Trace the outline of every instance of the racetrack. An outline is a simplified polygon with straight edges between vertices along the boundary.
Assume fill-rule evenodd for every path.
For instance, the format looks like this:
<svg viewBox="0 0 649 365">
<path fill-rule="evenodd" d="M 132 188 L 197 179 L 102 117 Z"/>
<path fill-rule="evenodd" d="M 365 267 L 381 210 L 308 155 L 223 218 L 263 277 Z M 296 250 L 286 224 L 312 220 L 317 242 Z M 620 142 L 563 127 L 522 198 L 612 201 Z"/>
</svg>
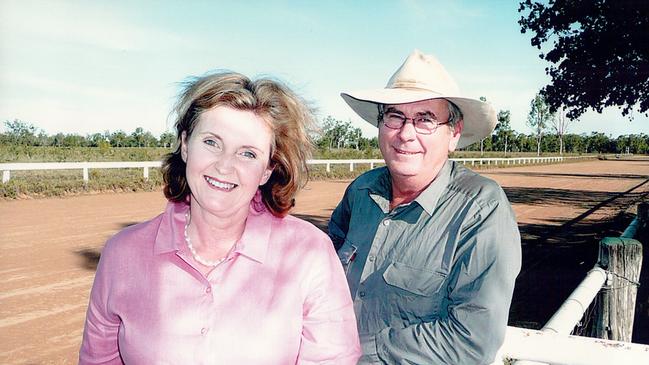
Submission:
<svg viewBox="0 0 649 365">
<path fill-rule="evenodd" d="M 107 238 L 124 227 L 150 218 L 160 213 L 166 204 L 162 192 L 102 194 L 49 199 L 0 201 L 0 364 L 76 364 L 89 292 L 100 250 Z M 649 195 L 649 160 L 634 161 L 592 161 L 550 165 L 482 170 L 481 173 L 494 179 L 502 185 L 513 204 L 523 237 L 523 270 L 518 281 L 511 313 L 511 323 L 537 327 L 548 318 L 595 262 L 598 240 L 605 235 L 615 235 L 624 229 L 630 218 L 627 210 Z M 324 229 L 330 213 L 343 194 L 348 181 L 311 182 L 298 197 L 294 213 Z M 646 326 L 641 331 L 649 331 Z"/>
</svg>

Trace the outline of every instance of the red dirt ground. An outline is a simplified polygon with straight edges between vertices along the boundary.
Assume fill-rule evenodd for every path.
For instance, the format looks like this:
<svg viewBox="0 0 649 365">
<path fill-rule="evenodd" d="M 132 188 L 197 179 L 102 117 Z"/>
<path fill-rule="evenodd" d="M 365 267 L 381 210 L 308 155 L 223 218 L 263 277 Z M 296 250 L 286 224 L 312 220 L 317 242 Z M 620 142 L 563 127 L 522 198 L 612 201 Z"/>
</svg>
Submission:
<svg viewBox="0 0 649 365">
<path fill-rule="evenodd" d="M 163 210 L 165 202 L 161 192 L 145 193 L 103 194 L 50 199 L 6 201 L 0 203 L 0 364 L 76 364 L 89 292 L 100 251 L 106 239 L 124 227 L 153 217 Z M 518 281 L 510 320 L 511 324 L 538 327 L 552 314 L 596 260 L 597 242 L 604 235 L 618 235 L 627 225 L 631 216 L 626 211 L 649 195 L 649 161 L 594 161 L 554 165 L 508 168 L 480 171 L 501 184 L 512 202 L 518 219 L 523 239 L 523 270 Z M 325 227 L 329 214 L 341 197 L 349 181 L 334 182 L 311 182 L 298 198 L 294 214 L 309 220 L 321 228 Z"/>
</svg>

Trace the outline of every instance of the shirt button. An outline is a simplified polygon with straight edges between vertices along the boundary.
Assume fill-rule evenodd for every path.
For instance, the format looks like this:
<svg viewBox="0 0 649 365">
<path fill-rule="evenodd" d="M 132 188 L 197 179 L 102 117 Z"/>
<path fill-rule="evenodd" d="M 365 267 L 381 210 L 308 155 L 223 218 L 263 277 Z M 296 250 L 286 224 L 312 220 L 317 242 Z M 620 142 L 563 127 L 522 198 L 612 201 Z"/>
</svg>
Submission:
<svg viewBox="0 0 649 365">
<path fill-rule="evenodd" d="M 363 297 L 367 294 L 363 291 L 361 291 L 359 294 L 360 297 Z"/>
<path fill-rule="evenodd" d="M 375 256 L 374 255 L 370 255 L 369 258 L 368 258 L 370 262 L 373 262 L 375 260 Z"/>
<path fill-rule="evenodd" d="M 205 292 L 209 294 L 210 292 L 211 294 L 211 288 L 209 285 L 205 290 Z"/>
<path fill-rule="evenodd" d="M 204 335 L 208 332 L 208 329 L 206 328 L 202 328 L 201 330 L 201 334 Z"/>
<path fill-rule="evenodd" d="M 387 219 L 383 221 L 383 225 L 386 226 L 388 226 L 390 224 L 390 220 L 388 219 Z"/>
</svg>

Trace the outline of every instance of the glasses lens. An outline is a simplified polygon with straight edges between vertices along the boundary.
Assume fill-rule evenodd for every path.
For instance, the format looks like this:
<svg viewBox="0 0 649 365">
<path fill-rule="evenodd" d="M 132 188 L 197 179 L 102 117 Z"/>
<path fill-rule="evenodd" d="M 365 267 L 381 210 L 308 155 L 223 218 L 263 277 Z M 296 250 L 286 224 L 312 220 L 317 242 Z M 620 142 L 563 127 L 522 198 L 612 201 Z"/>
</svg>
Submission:
<svg viewBox="0 0 649 365">
<path fill-rule="evenodd" d="M 392 113 L 386 113 L 383 118 L 383 121 L 385 125 L 389 128 L 398 129 L 402 127 L 405 121 L 405 117 L 402 116 L 398 114 Z"/>
<path fill-rule="evenodd" d="M 418 133 L 425 134 L 429 134 L 433 133 L 436 129 L 438 125 L 435 120 L 430 118 L 424 117 L 420 118 L 416 118 L 414 122 L 415 124 L 415 128 Z"/>
</svg>

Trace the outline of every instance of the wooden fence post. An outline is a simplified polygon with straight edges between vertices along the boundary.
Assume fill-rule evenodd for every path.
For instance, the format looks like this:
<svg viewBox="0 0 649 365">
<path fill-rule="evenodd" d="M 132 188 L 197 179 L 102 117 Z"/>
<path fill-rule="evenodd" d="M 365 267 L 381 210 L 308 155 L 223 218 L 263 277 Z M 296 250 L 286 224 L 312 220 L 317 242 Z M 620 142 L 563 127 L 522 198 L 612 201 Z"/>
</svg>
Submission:
<svg viewBox="0 0 649 365">
<path fill-rule="evenodd" d="M 612 340 L 631 342 L 639 275 L 642 264 L 642 244 L 635 239 L 627 238 L 616 238 L 608 237 L 601 240 L 599 244 L 599 252 L 598 265 L 609 272 L 609 276 L 598 296 L 598 303 L 594 317 L 594 323 L 591 333 L 593 337 Z"/>
</svg>

